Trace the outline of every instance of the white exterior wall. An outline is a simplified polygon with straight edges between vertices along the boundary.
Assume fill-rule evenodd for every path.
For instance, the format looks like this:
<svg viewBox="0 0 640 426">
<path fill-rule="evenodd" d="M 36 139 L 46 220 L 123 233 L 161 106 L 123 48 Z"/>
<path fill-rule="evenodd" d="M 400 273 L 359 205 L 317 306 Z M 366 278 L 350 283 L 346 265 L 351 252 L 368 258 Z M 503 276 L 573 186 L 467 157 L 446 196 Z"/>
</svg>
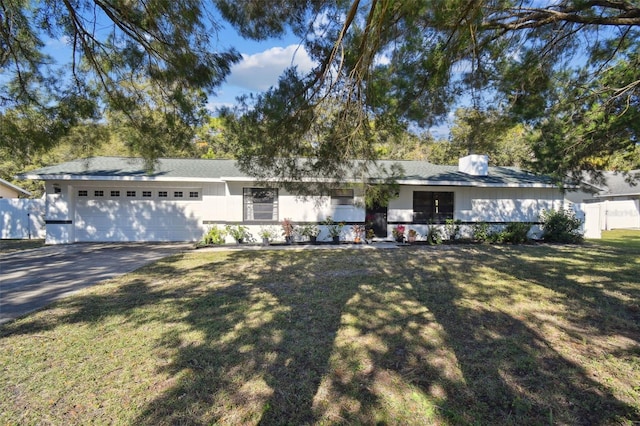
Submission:
<svg viewBox="0 0 640 426">
<path fill-rule="evenodd" d="M 458 219 L 464 222 L 538 222 L 541 211 L 549 209 L 558 209 L 562 207 L 563 199 L 561 192 L 557 189 L 549 188 L 491 188 L 439 186 L 401 186 L 399 197 L 390 201 L 388 215 L 388 222 L 398 222 L 411 223 L 413 219 L 413 191 L 431 191 L 454 192 L 454 219 Z"/>
<path fill-rule="evenodd" d="M 247 227 L 255 240 L 259 240 L 259 231 L 264 227 L 271 227 L 279 236 L 282 231 L 280 223 L 286 218 L 291 219 L 295 226 L 304 223 L 320 223 L 330 216 L 337 222 L 364 222 L 365 216 L 364 200 L 362 193 L 354 192 L 354 205 L 331 206 L 331 196 L 314 196 L 302 197 L 289 193 L 282 188 L 278 188 L 278 220 L 270 223 L 262 223 L 243 222 L 243 215 L 244 204 L 243 195 L 243 188 L 262 187 L 252 182 L 227 182 L 226 215 L 219 225 L 224 225 L 225 223 L 240 224 Z M 329 239 L 328 234 L 320 224 L 321 234 L 320 239 Z M 349 235 L 350 227 L 346 225 L 343 233 L 345 237 Z M 233 242 L 232 238 L 228 236 L 226 241 Z"/>
<path fill-rule="evenodd" d="M 412 224 L 413 218 L 413 191 L 438 191 L 454 193 L 454 219 L 464 222 L 493 222 L 497 223 L 520 222 L 538 222 L 540 213 L 545 210 L 562 208 L 563 198 L 561 191 L 556 188 L 522 188 L 518 187 L 510 188 L 440 186 L 439 186 L 401 186 L 398 198 L 390 200 L 387 218 L 389 223 L 388 228 L 388 234 L 391 238 L 394 223 L 402 223 L 407 224 L 409 229 L 414 229 L 423 236 L 427 231 L 429 225 L 423 224 Z M 534 234 L 539 231 L 534 225 L 531 232 Z M 463 233 L 466 234 L 463 226 Z"/>
<path fill-rule="evenodd" d="M 100 181 L 47 182 L 46 211 L 47 231 L 46 240 L 48 244 L 70 243 L 84 241 L 198 241 L 210 227 L 241 224 L 248 227 L 255 240 L 259 240 L 258 233 L 263 226 L 271 226 L 279 235 L 282 230 L 279 222 L 289 217 L 295 224 L 320 223 L 330 216 L 337 222 L 363 223 L 365 218 L 363 194 L 356 191 L 353 205 L 332 205 L 330 196 L 300 197 L 278 189 L 278 217 L 276 222 L 243 222 L 243 188 L 259 187 L 251 182 L 175 182 L 110 180 Z M 484 188 L 445 186 L 405 186 L 400 187 L 399 197 L 390 201 L 388 210 L 389 236 L 394 223 L 412 224 L 413 216 L 413 191 L 439 191 L 454 192 L 454 218 L 466 222 L 538 222 L 541 210 L 562 208 L 563 197 L 559 190 L 551 188 Z M 185 195 L 180 199 L 160 199 L 155 196 L 161 190 L 171 193 L 181 189 Z M 427 225 L 409 225 L 422 234 L 426 232 Z M 141 198 L 142 190 L 152 190 L 153 199 Z M 189 191 L 199 191 L 198 199 L 188 199 Z M 350 239 L 350 226 L 346 225 L 342 237 Z M 93 190 L 104 190 L 104 197 L 93 197 Z M 120 197 L 109 197 L 110 190 L 121 190 Z M 136 190 L 136 197 L 126 197 L 126 190 Z M 78 197 L 78 190 L 87 190 L 90 196 Z M 320 239 L 328 239 L 327 231 L 323 230 Z M 61 189 L 61 193 L 54 193 L 54 183 Z"/>
<path fill-rule="evenodd" d="M 46 182 L 45 189 L 46 192 L 45 201 L 46 206 L 45 211 L 46 235 L 45 244 L 66 244 L 74 242 L 73 221 L 73 208 L 70 195 L 72 188 L 67 183 L 53 182 Z M 55 194 L 55 188 L 60 188 L 60 192 Z"/>
<path fill-rule="evenodd" d="M 308 222 L 317 223 L 332 215 L 335 221 L 354 222 L 363 222 L 365 214 L 361 194 L 355 196 L 356 206 L 332 206 L 330 197 L 313 197 L 301 198 L 279 189 L 277 221 L 266 223 L 243 222 L 243 188 L 258 186 L 250 182 L 150 182 L 109 180 L 105 181 L 47 182 L 46 213 L 47 228 L 46 243 L 51 244 L 62 244 L 79 242 L 170 241 L 199 241 L 210 227 L 241 224 L 248 226 L 255 240 L 259 240 L 258 233 L 263 226 L 272 226 L 279 235 L 281 231 L 280 222 L 285 218 L 290 218 L 296 224 Z M 171 196 L 174 191 L 183 191 L 184 198 L 176 199 Z M 188 199 L 190 191 L 199 191 L 199 199 Z M 142 191 L 151 191 L 153 195 L 150 199 L 142 198 Z M 158 191 L 167 191 L 169 195 L 166 199 L 157 197 Z M 136 191 L 136 197 L 128 198 L 125 191 Z M 118 197 L 109 196 L 112 190 L 121 191 Z M 96 190 L 104 191 L 102 197 L 93 196 Z M 78 196 L 79 191 L 87 191 L 87 196 Z M 55 193 L 54 184 L 60 188 L 60 193 Z"/>
</svg>

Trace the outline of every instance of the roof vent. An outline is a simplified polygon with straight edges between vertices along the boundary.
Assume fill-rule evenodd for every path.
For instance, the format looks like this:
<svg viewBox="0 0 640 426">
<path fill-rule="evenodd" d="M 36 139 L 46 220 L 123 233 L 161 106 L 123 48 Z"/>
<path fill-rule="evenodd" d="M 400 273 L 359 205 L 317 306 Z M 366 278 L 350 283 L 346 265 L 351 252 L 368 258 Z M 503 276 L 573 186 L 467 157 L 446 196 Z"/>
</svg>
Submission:
<svg viewBox="0 0 640 426">
<path fill-rule="evenodd" d="M 459 159 L 459 171 L 466 174 L 474 176 L 488 176 L 488 155 L 469 155 Z"/>
</svg>

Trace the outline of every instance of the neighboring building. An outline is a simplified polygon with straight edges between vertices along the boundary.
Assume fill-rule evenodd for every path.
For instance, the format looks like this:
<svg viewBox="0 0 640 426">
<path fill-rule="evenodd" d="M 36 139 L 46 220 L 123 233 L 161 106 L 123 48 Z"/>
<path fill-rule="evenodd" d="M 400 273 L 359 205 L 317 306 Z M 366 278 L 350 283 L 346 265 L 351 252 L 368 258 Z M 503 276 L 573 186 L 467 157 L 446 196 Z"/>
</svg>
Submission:
<svg viewBox="0 0 640 426">
<path fill-rule="evenodd" d="M 70 162 L 25 173 L 19 178 L 44 180 L 46 188 L 46 241 L 51 244 L 93 241 L 198 241 L 209 227 L 236 224 L 247 225 L 256 239 L 261 226 L 278 226 L 285 217 L 298 224 L 307 223 L 321 224 L 328 216 L 346 223 L 345 238 L 349 240 L 349 226 L 375 219 L 379 237 L 391 237 L 392 227 L 402 223 L 424 235 L 429 224 L 443 224 L 446 219 L 456 219 L 467 225 L 483 221 L 495 225 L 523 221 L 536 223 L 542 210 L 563 207 L 563 193 L 550 179 L 513 168 L 487 167 L 486 156 L 470 156 L 460 160 L 460 166 L 441 166 L 415 161 L 383 162 L 387 167 L 392 163 L 398 163 L 405 169 L 404 177 L 398 180 L 400 186 L 398 197 L 391 200 L 388 206 L 364 208 L 364 194 L 356 182 L 345 182 L 344 186 L 326 195 L 299 197 L 275 185 L 261 186 L 251 177 L 241 172 L 233 160 L 177 159 L 160 159 L 154 172 L 147 175 L 142 160 L 133 158 L 98 157 Z M 324 231 L 320 238 L 328 239 Z"/>
<path fill-rule="evenodd" d="M 18 198 L 22 196 L 26 196 L 27 197 L 31 195 L 31 193 L 18 186 L 11 183 L 5 180 L 0 178 L 0 199 Z"/>
<path fill-rule="evenodd" d="M 628 173 L 610 172 L 602 172 L 602 178 L 596 181 L 586 174 L 583 182 L 582 189 L 574 192 L 567 192 L 566 199 L 570 202 L 575 204 L 586 213 L 586 228 L 594 231 L 592 235 L 597 236 L 601 230 L 622 229 L 640 229 L 640 170 L 633 170 Z"/>
</svg>

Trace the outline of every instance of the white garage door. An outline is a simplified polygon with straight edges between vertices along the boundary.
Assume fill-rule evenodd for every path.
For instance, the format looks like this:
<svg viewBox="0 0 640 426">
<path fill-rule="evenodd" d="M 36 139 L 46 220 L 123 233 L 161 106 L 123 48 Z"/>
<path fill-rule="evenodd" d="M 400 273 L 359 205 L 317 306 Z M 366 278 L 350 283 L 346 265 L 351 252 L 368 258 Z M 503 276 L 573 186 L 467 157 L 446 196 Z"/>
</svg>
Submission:
<svg viewBox="0 0 640 426">
<path fill-rule="evenodd" d="M 203 235 L 197 213 L 202 203 L 202 191 L 197 188 L 159 189 L 129 188 L 77 188 L 76 193 L 75 232 L 75 241 L 80 242 L 141 241 L 196 241 Z"/>
</svg>

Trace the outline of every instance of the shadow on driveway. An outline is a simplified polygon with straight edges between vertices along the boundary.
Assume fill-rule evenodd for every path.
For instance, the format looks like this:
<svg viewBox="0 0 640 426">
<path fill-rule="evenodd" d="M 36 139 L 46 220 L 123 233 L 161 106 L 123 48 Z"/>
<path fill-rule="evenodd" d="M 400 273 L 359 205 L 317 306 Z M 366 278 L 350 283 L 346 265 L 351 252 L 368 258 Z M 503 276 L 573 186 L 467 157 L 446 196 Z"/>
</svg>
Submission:
<svg viewBox="0 0 640 426">
<path fill-rule="evenodd" d="M 49 246 L 37 249 L 3 254 L 0 260 L 0 324 L 41 308 L 54 301 L 95 283 L 133 271 L 162 258 L 188 250 L 193 246 L 187 243 L 119 243 L 97 244 L 92 243 L 57 246 Z"/>
</svg>

